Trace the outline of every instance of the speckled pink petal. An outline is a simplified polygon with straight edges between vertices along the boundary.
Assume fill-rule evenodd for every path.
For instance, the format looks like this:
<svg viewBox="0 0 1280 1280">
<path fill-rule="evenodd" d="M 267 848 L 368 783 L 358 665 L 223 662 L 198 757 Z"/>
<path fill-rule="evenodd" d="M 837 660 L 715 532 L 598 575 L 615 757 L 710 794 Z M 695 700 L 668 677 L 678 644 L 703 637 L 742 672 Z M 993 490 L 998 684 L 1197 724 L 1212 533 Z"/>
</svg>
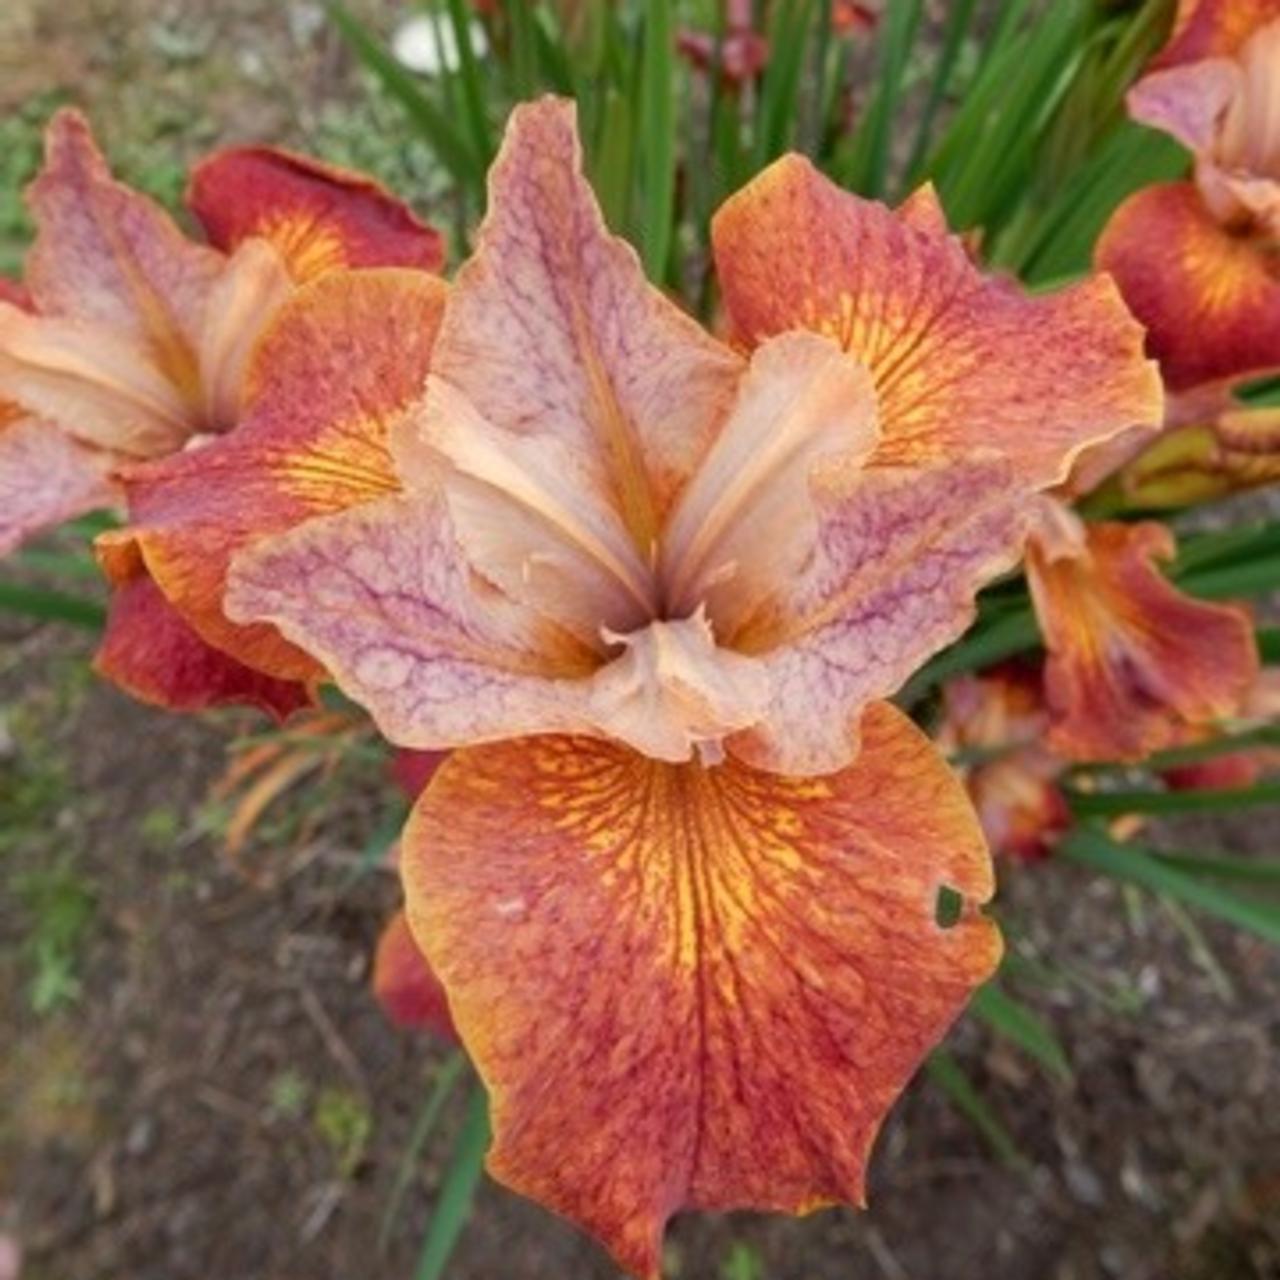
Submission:
<svg viewBox="0 0 1280 1280">
<path fill-rule="evenodd" d="M 47 130 L 45 165 L 27 195 L 37 226 L 37 238 L 28 258 L 25 279 L 39 313 L 74 317 L 108 326 L 115 336 L 143 342 L 160 368 L 177 386 L 193 390 L 196 376 L 195 353 L 208 292 L 222 268 L 223 255 L 184 236 L 161 206 L 113 179 L 82 115 L 67 108 L 55 115 Z"/>
<path fill-rule="evenodd" d="M 0 406 L 0 556 L 8 554 L 29 536 L 91 510 L 117 505 L 122 495 L 108 477 L 115 458 L 111 454 L 82 445 L 47 422 L 25 417 L 4 423 L 4 406 Z"/>
<path fill-rule="evenodd" d="M 581 497 L 619 510 L 641 551 L 648 552 L 662 514 L 705 453 L 732 400 L 743 362 L 648 284 L 633 249 L 609 234 L 583 173 L 572 104 L 548 99 L 516 108 L 489 180 L 489 211 L 478 237 L 478 251 L 458 274 L 433 358 L 433 372 L 453 385 L 493 428 L 521 437 L 554 439 L 579 460 L 591 486 Z"/>
<path fill-rule="evenodd" d="M 1243 79 L 1239 66 L 1229 58 L 1216 58 L 1149 74 L 1131 89 L 1127 98 L 1129 112 L 1135 120 L 1167 133 L 1195 153 L 1204 153 L 1213 146 L 1224 116 L 1241 87 Z"/>
<path fill-rule="evenodd" d="M 233 622 L 273 622 L 288 639 L 315 656 L 347 694 L 370 710 L 385 737 L 403 747 L 439 749 L 533 733 L 582 730 L 583 680 L 565 678 L 590 674 L 591 660 L 569 636 L 549 632 L 536 615 L 512 605 L 467 569 L 439 494 L 384 499 L 307 522 L 234 557 L 224 606 Z"/>
<path fill-rule="evenodd" d="M 958 637 L 973 620 L 975 591 L 1019 560 L 1027 508 L 1018 493 L 1011 467 L 1001 459 L 914 467 L 877 467 L 822 487 L 818 493 L 821 531 L 814 565 L 777 595 L 772 611 L 758 615 L 740 634 L 723 638 L 742 652 L 759 656 L 770 679 L 772 701 L 760 727 L 729 740 L 730 752 L 758 766 L 789 774 L 823 774 L 847 765 L 857 752 L 856 725 L 866 704 L 894 693 L 928 657 Z"/>
</svg>

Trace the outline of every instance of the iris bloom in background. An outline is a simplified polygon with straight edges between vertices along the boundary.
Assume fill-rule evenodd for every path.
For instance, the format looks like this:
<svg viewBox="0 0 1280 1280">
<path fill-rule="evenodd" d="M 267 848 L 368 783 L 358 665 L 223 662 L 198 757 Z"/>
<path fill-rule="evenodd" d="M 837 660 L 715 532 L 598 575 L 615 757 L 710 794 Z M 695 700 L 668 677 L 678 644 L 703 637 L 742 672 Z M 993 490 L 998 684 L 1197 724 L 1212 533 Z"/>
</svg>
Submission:
<svg viewBox="0 0 1280 1280">
<path fill-rule="evenodd" d="M 1259 662 L 1251 618 L 1245 608 L 1195 599 L 1180 591 L 1165 578 L 1158 563 L 1172 559 L 1176 545 L 1170 529 L 1158 523 L 1083 522 L 1060 501 L 1041 499 L 1027 551 L 1027 578 L 1047 653 L 1044 675 L 1045 699 L 1051 717 L 1047 743 L 1056 754 L 1073 761 L 1135 760 L 1184 741 L 1188 732 L 1237 714 L 1257 676 Z"/>
<path fill-rule="evenodd" d="M 679 1208 L 747 1205 L 797 1211 L 863 1196 L 866 1155 L 887 1106 L 999 957 L 999 935 L 978 908 L 992 891 L 988 852 L 963 791 L 927 739 L 883 699 L 972 619 L 974 591 L 1019 559 L 1031 493 L 1060 481 L 1083 445 L 1160 414 L 1159 381 L 1141 355 L 1141 333 L 1104 279 L 1037 300 L 978 275 L 927 192 L 896 213 L 838 190 L 795 156 L 776 163 L 723 207 L 713 230 L 732 347 L 712 338 L 647 283 L 632 250 L 608 234 L 581 170 L 571 107 L 550 100 L 517 109 L 490 179 L 490 205 L 475 254 L 455 280 L 431 353 L 424 397 L 389 429 L 396 492 L 258 539 L 233 555 L 225 612 L 238 625 L 270 624 L 320 663 L 398 745 L 451 752 L 416 805 L 402 845 L 412 935 L 447 990 L 454 1023 L 491 1091 L 494 1175 L 585 1225 L 635 1274 L 656 1275 L 663 1224 Z M 934 904 L 945 885 L 967 904 L 953 928 L 938 924 Z"/>
<path fill-rule="evenodd" d="M 1058 780 L 1068 765 L 1044 743 L 1050 717 L 1044 704 L 1041 675 L 1034 667 L 1010 664 L 980 676 L 967 675 L 948 682 L 943 691 L 943 718 L 935 740 L 961 776 L 994 852 L 1026 863 L 1048 858 L 1058 837 L 1068 829 L 1072 817 Z"/>
<path fill-rule="evenodd" d="M 274 149 L 251 147 L 216 152 L 193 171 L 187 204 L 206 232 L 208 244 L 189 239 L 157 204 L 113 180 L 81 116 L 62 110 L 48 126 L 46 163 L 27 196 L 38 228 L 21 292 L 12 289 L 0 307 L 0 550 L 84 510 L 116 503 L 132 485 L 131 468 L 148 459 L 186 455 L 235 428 L 271 379 L 254 354 L 276 319 L 323 277 L 389 264 L 434 271 L 441 264 L 441 239 L 380 187 L 365 178 Z M 179 707 L 246 699 L 282 714 L 306 701 L 302 689 L 231 661 L 170 608 L 151 574 L 147 551 L 132 535 L 109 535 L 103 561 L 119 587 L 98 667 L 138 694 Z"/>
</svg>

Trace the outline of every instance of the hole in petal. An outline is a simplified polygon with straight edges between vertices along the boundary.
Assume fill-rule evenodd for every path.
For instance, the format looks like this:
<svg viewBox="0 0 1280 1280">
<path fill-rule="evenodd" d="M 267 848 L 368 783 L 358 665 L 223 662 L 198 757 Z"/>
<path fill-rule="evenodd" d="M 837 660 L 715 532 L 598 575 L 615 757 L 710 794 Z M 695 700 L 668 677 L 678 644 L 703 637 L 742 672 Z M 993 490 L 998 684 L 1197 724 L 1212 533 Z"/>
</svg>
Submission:
<svg viewBox="0 0 1280 1280">
<path fill-rule="evenodd" d="M 949 885 L 944 884 L 938 887 L 935 905 L 935 922 L 941 929 L 952 929 L 959 921 L 963 910 L 964 902 L 962 894 Z"/>
</svg>

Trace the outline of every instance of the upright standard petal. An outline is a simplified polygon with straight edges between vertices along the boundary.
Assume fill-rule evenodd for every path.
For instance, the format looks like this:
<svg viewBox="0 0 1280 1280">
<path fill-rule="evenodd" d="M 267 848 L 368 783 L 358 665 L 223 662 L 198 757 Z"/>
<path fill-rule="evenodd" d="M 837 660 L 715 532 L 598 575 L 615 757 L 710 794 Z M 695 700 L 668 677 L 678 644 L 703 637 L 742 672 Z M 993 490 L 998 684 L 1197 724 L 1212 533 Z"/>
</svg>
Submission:
<svg viewBox="0 0 1280 1280">
<path fill-rule="evenodd" d="M 222 268 L 222 254 L 188 240 L 157 203 L 113 180 L 84 119 L 66 108 L 54 117 L 48 128 L 45 166 L 27 193 L 37 227 L 37 238 L 28 258 L 25 279 L 39 313 L 103 325 L 116 338 L 141 342 L 161 373 L 183 394 L 194 397 L 197 391 L 196 351 L 208 292 Z"/>
<path fill-rule="evenodd" d="M 432 371 L 467 400 L 481 420 L 516 438 L 553 440 L 574 459 L 582 480 L 578 501 L 620 516 L 642 556 L 648 556 L 663 515 L 706 451 L 732 400 L 743 362 L 647 283 L 633 249 L 609 234 L 582 170 L 572 104 L 548 99 L 515 108 L 489 182 L 489 209 L 473 257 L 457 274 Z"/>
<path fill-rule="evenodd" d="M 438 272 L 443 262 L 443 241 L 438 232 L 418 219 L 405 204 L 369 177 L 264 145 L 218 150 L 198 164 L 191 173 L 186 201 L 214 244 L 228 253 L 250 237 L 266 238 L 282 254 L 294 279 L 301 282 L 335 269 L 400 266 Z"/>
<path fill-rule="evenodd" d="M 126 478 L 134 536 L 148 567 L 167 596 L 206 640 L 250 665 L 284 679 L 315 678 L 321 669 L 268 625 L 239 626 L 227 620 L 222 605 L 228 566 L 236 550 L 311 518 L 392 494 L 399 488 L 386 443 L 391 423 L 422 392 L 446 292 L 442 281 L 420 272 L 389 269 L 332 274 L 298 290 L 281 308 L 257 348 L 245 379 L 246 414 L 236 430 L 199 448 L 130 470 Z"/>
<path fill-rule="evenodd" d="M 138 699 L 176 711 L 199 711 L 223 705 L 252 705 L 280 721 L 313 701 L 303 685 L 275 679 L 249 668 L 205 643 L 173 608 L 151 578 L 142 573 L 114 589 L 105 635 L 94 660 L 94 669 Z"/>
<path fill-rule="evenodd" d="M 1062 480 L 1079 450 L 1135 424 L 1158 422 L 1162 399 L 1158 374 L 1142 357 L 1142 335 L 1110 281 L 1098 277 L 1053 295 L 1030 297 L 1008 281 L 983 279 L 957 239 L 939 233 L 937 212 L 919 199 L 906 217 L 841 190 L 798 156 L 778 160 L 722 206 L 713 223 L 713 245 L 726 308 L 735 333 L 751 346 L 788 329 L 806 328 L 830 335 L 869 369 L 876 389 L 882 442 L 875 458 L 885 464 L 912 465 L 923 459 L 964 457 L 976 450 L 996 449 L 1008 460 L 1018 481 L 1040 487 Z"/>
<path fill-rule="evenodd" d="M 783 778 L 731 763 L 715 769 L 658 764 L 608 744 L 552 737 L 460 752 L 447 761 L 413 814 L 404 840 L 402 866 L 412 931 L 445 985 L 459 1032 L 490 1090 L 495 1137 L 488 1164 L 494 1176 L 572 1218 L 601 1238 L 628 1272 L 656 1278 L 664 1223 L 679 1209 L 769 1208 L 803 1212 L 837 1201 L 863 1202 L 867 1154 L 885 1113 L 920 1062 L 999 960 L 996 927 L 975 909 L 992 893 L 991 867 L 976 821 L 959 785 L 922 735 L 900 713 L 880 703 L 866 713 L 862 754 L 854 767 L 824 779 Z M 936 923 L 935 904 L 943 885 L 963 895 L 967 910 L 950 930 Z"/>
<path fill-rule="evenodd" d="M 1179 743 L 1187 727 L 1213 722 L 1236 712 L 1257 677 L 1258 659 L 1251 620 L 1242 608 L 1196 600 L 1172 587 L 1156 565 L 1174 555 L 1174 539 L 1164 525 L 1148 521 L 1140 524 L 1097 523 L 1073 533 L 1061 526 L 1032 538 L 1027 550 L 1028 580 L 1048 655 L 1044 686 L 1052 720 L 1049 743 L 1053 750 L 1074 760 L 1140 760 L 1150 753 Z"/>
<path fill-rule="evenodd" d="M 1216 222 L 1192 183 L 1172 183 L 1147 187 L 1127 199 L 1113 214 L 1095 248 L 1096 264 L 1113 275 L 1134 315 L 1147 327 L 1148 350 L 1159 362 L 1169 389 L 1176 392 L 1226 378 L 1236 379 L 1280 369 L 1280 293 L 1269 248 L 1253 237 L 1233 234 Z"/>
<path fill-rule="evenodd" d="M 1173 31 L 1169 40 L 1153 62 L 1153 67 L 1169 67 L 1234 54 L 1250 35 L 1261 26 L 1280 17 L 1280 0 L 1179 0 Z"/>
<path fill-rule="evenodd" d="M 110 454 L 80 444 L 48 422 L 14 413 L 6 417 L 6 406 L 0 404 L 0 557 L 9 553 L 30 536 L 92 510 L 116 506 L 123 494 L 109 476 L 116 460 Z"/>
</svg>

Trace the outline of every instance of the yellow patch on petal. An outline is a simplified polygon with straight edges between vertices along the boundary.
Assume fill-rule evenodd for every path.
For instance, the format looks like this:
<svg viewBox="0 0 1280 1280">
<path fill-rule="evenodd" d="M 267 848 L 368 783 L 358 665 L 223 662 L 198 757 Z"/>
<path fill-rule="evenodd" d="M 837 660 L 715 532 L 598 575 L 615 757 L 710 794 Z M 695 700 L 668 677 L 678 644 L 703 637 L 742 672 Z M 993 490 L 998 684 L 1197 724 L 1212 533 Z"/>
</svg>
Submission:
<svg viewBox="0 0 1280 1280">
<path fill-rule="evenodd" d="M 1155 562 L 1173 557 L 1174 537 L 1162 524 L 1146 522 L 1132 525 L 1108 523 L 1087 525 L 1080 540 L 1033 538 L 1028 546 L 1027 571 L 1035 607 L 1048 654 L 1045 671 L 1046 696 L 1053 722 L 1048 742 L 1055 751 L 1075 760 L 1139 760 L 1154 751 L 1177 744 L 1186 727 L 1213 721 L 1235 713 L 1257 676 L 1258 660 L 1251 621 L 1243 608 L 1197 600 L 1177 590 L 1162 575 Z"/>
<path fill-rule="evenodd" d="M 862 725 L 863 751 L 855 766 L 825 779 L 784 778 L 732 763 L 713 769 L 657 763 L 621 748 L 585 739 L 539 738 L 457 752 L 443 765 L 405 830 L 402 865 L 411 927 L 447 990 L 458 1031 L 490 1090 L 495 1136 L 488 1164 L 494 1176 L 575 1220 L 601 1238 L 629 1273 L 657 1276 L 663 1225 L 679 1209 L 751 1207 L 801 1212 L 836 1201 L 863 1202 L 867 1153 L 885 1113 L 916 1067 L 1000 958 L 1000 935 L 975 908 L 992 892 L 992 870 L 977 824 L 958 784 L 923 736 L 898 711 L 877 703 Z M 936 923 L 936 897 L 944 884 L 962 894 L 967 908 L 950 930 Z"/>
<path fill-rule="evenodd" d="M 1280 482 L 1280 411 L 1273 409 L 1244 409 L 1223 415 L 1213 426 L 1184 426 L 1165 435 L 1122 469 L 1119 478 L 1125 498 L 1136 508 L 1159 509 L 1183 507 Z"/>
</svg>

